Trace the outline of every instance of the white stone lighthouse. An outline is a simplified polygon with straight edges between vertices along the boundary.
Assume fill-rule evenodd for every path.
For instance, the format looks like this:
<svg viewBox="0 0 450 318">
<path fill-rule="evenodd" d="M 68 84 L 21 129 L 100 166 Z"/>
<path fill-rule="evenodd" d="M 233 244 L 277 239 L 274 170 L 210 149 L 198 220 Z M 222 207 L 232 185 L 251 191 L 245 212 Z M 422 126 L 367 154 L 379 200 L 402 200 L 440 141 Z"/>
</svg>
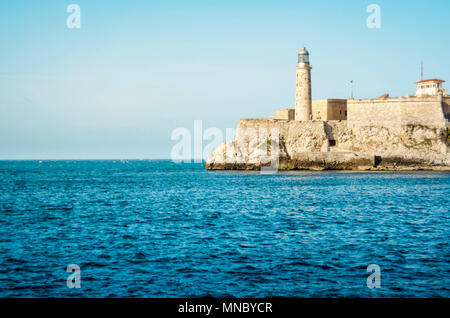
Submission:
<svg viewBox="0 0 450 318">
<path fill-rule="evenodd" d="M 311 84 L 311 68 L 309 61 L 309 55 L 308 51 L 303 47 L 298 53 L 298 63 L 296 67 L 296 87 L 295 110 L 295 120 L 300 121 L 307 121 L 312 119 L 312 107 Z"/>
</svg>

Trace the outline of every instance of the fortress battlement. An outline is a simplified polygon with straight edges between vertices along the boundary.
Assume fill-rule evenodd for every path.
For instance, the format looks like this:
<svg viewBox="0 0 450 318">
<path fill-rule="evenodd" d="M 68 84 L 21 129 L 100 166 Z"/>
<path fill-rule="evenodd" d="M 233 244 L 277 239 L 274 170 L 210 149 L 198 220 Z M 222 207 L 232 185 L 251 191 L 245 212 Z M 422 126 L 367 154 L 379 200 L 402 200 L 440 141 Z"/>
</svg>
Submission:
<svg viewBox="0 0 450 318">
<path fill-rule="evenodd" d="M 445 96 L 439 95 L 434 95 L 436 96 L 431 95 L 421 96 L 420 97 L 415 95 L 407 95 L 405 96 L 379 98 L 353 99 L 352 98 L 348 99 L 347 98 L 347 103 L 356 103 L 354 102 L 362 103 L 366 102 L 367 103 L 382 103 L 387 101 L 392 102 L 399 102 L 412 101 L 419 102 L 438 101 L 442 101 L 444 97 Z"/>
</svg>

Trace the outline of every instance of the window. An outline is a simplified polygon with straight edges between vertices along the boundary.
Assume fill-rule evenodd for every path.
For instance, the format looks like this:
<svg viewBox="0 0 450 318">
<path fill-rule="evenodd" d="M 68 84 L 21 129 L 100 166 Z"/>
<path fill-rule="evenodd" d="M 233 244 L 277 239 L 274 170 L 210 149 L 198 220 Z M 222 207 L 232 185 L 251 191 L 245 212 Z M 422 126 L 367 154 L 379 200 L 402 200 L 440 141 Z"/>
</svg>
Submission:
<svg viewBox="0 0 450 318">
<path fill-rule="evenodd" d="M 331 147 L 336 146 L 336 140 L 329 140 L 329 146 Z"/>
</svg>

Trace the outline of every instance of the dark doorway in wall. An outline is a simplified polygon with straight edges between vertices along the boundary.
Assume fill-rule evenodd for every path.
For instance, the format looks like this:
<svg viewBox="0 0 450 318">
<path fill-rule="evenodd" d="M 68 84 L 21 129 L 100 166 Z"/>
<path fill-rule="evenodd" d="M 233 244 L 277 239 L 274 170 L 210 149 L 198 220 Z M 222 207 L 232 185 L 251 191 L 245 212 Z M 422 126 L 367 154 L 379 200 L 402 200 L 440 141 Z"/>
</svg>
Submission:
<svg viewBox="0 0 450 318">
<path fill-rule="evenodd" d="M 329 140 L 329 145 L 330 147 L 335 146 L 336 146 L 336 140 Z"/>
<path fill-rule="evenodd" d="M 382 161 L 382 157 L 380 156 L 375 156 L 374 161 L 374 166 L 377 167 Z"/>
</svg>

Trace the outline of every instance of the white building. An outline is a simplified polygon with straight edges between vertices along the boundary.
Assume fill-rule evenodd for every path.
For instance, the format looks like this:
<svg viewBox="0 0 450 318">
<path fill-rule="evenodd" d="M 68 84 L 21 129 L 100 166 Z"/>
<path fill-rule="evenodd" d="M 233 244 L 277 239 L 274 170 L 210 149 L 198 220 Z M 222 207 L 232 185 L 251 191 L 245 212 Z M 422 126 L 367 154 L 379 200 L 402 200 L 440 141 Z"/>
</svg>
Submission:
<svg viewBox="0 0 450 318">
<path fill-rule="evenodd" d="M 425 80 L 418 82 L 416 82 L 417 88 L 416 95 L 420 97 L 422 96 L 429 95 L 438 95 L 442 93 L 445 97 L 446 93 L 446 90 L 442 88 L 442 83 L 446 82 L 444 80 L 434 79 L 428 79 L 430 80 Z"/>
</svg>

